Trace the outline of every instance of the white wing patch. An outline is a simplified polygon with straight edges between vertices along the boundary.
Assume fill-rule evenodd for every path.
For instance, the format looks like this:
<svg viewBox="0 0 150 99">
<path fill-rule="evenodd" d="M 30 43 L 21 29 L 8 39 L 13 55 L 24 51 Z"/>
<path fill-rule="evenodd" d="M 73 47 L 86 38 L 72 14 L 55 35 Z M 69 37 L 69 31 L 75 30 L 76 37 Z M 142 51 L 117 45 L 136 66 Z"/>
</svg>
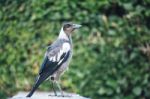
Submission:
<svg viewBox="0 0 150 99">
<path fill-rule="evenodd" d="M 50 57 L 49 60 L 55 62 L 56 60 L 56 56 L 52 56 L 54 57 Z"/>
<path fill-rule="evenodd" d="M 69 43 L 64 43 L 62 47 L 62 48 L 58 54 L 57 59 L 57 61 L 60 61 L 58 64 L 61 62 L 60 57 L 61 57 L 63 53 L 68 52 L 70 50 L 70 46 Z"/>
<path fill-rule="evenodd" d="M 59 65 L 63 60 L 64 59 L 61 59 L 58 64 Z"/>
<path fill-rule="evenodd" d="M 57 54 L 58 56 L 57 57 L 57 61 L 59 61 L 62 54 L 63 54 L 63 50 L 61 49 L 59 53 Z"/>
<path fill-rule="evenodd" d="M 49 60 L 54 62 L 58 61 L 56 62 L 60 62 L 57 64 L 59 64 L 63 61 L 61 60 L 60 59 L 63 53 L 65 53 L 69 51 L 70 50 L 70 46 L 69 43 L 64 43 L 62 46 L 62 48 L 55 56 L 49 57 Z"/>
<path fill-rule="evenodd" d="M 64 52 L 68 52 L 70 49 L 70 44 L 68 43 L 64 43 L 63 46 L 63 48 L 62 48 Z"/>
</svg>

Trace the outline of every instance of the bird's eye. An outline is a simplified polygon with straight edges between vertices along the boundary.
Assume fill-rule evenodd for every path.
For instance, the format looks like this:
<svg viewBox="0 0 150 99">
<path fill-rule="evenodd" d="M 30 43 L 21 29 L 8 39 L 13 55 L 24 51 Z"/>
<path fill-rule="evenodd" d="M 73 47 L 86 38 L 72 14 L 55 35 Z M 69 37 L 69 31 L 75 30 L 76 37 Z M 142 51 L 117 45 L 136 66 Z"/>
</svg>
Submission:
<svg viewBox="0 0 150 99">
<path fill-rule="evenodd" d="M 66 23 L 65 28 L 67 28 L 71 27 L 71 24 L 67 24 Z"/>
</svg>

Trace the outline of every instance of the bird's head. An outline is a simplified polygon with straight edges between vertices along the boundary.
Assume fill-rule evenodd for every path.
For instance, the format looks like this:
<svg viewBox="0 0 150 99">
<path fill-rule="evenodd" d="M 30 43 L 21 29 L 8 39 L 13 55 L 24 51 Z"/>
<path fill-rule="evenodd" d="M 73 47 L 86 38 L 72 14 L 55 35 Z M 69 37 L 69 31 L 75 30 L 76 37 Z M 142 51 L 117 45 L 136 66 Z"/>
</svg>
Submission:
<svg viewBox="0 0 150 99">
<path fill-rule="evenodd" d="M 70 22 L 67 23 L 64 23 L 63 26 L 63 31 L 67 34 L 69 35 L 73 33 L 72 32 L 76 29 L 78 29 L 82 26 L 78 24 L 74 24 Z"/>
</svg>

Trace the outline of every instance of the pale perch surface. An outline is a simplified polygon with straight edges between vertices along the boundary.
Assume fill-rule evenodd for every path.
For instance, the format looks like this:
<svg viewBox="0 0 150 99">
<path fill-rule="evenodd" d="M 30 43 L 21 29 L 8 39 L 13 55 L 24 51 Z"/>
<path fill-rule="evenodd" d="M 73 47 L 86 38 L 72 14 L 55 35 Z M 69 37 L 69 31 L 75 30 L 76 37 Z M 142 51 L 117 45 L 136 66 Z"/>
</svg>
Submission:
<svg viewBox="0 0 150 99">
<path fill-rule="evenodd" d="M 54 97 L 54 93 L 46 92 L 35 92 L 32 97 L 29 98 L 25 96 L 29 93 L 27 92 L 19 92 L 19 93 L 11 98 L 8 99 L 88 99 L 90 98 L 86 98 L 81 96 L 77 94 L 71 93 L 64 93 L 65 97 L 55 96 Z"/>
</svg>

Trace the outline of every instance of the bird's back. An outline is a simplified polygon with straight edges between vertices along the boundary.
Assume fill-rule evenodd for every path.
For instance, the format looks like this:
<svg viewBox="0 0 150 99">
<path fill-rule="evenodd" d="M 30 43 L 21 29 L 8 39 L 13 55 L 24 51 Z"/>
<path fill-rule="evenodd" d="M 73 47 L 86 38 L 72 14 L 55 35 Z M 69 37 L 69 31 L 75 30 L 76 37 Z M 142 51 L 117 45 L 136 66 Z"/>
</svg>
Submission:
<svg viewBox="0 0 150 99">
<path fill-rule="evenodd" d="M 51 75 L 61 67 L 61 65 L 69 61 L 71 56 L 72 56 L 72 51 L 71 42 L 63 39 L 59 39 L 57 40 L 49 46 L 46 52 L 44 60 L 39 73 L 40 74 L 47 72 L 51 73 L 49 74 Z M 53 71 L 52 72 L 52 73 L 49 72 Z M 56 68 L 57 66 L 57 70 Z M 66 56 L 68 57 L 65 57 Z"/>
</svg>

